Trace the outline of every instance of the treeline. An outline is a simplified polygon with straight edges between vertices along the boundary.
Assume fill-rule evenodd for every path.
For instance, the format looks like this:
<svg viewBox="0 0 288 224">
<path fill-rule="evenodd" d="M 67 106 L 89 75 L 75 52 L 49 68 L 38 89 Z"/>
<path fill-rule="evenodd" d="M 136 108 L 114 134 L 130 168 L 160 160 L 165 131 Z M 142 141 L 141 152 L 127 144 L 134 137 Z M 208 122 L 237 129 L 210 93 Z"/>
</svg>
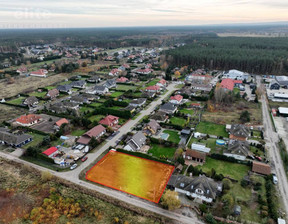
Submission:
<svg viewBox="0 0 288 224">
<path fill-rule="evenodd" d="M 274 74 L 281 75 L 279 74 L 288 75 L 288 69 L 287 53 L 288 47 L 288 38 L 258 38 L 236 37 L 227 37 L 223 38 L 215 37 L 205 38 L 207 37 L 199 38 L 192 37 L 186 40 L 187 46 L 169 50 L 165 52 L 167 60 L 170 61 L 170 65 L 180 67 L 180 66 L 189 65 L 196 69 L 197 68 L 205 67 L 211 69 L 219 69 L 223 70 L 236 69 L 257 74 Z"/>
</svg>

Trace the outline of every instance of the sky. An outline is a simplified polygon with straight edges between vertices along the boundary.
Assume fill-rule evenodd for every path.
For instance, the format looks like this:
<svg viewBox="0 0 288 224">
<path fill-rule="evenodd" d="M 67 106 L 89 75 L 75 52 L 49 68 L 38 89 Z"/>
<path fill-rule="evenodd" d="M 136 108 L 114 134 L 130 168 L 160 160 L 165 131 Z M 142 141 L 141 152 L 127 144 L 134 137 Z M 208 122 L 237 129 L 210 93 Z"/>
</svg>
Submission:
<svg viewBox="0 0 288 224">
<path fill-rule="evenodd" d="M 0 28 L 59 28 L 82 27 L 118 27 L 141 26 L 164 26 L 187 25 L 233 24 L 234 23 L 258 23 L 269 22 L 288 21 L 288 0 L 80 0 L 8 0 L 0 0 Z"/>
</svg>

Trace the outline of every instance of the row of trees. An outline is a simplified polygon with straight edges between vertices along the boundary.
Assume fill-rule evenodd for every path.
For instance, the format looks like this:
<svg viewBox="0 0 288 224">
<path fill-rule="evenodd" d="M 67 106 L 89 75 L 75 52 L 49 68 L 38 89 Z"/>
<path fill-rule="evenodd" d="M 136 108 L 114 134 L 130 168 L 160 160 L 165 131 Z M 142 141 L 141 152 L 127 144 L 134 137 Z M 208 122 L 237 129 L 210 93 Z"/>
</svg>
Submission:
<svg viewBox="0 0 288 224">
<path fill-rule="evenodd" d="M 254 38 L 232 37 L 225 38 L 204 38 L 192 39 L 194 40 L 191 44 L 171 50 L 166 51 L 166 57 L 171 61 L 171 65 L 175 66 L 192 65 L 196 67 L 206 67 L 210 69 L 220 69 L 227 70 L 233 68 L 252 73 L 267 74 L 288 74 L 288 64 L 287 60 L 288 38 Z"/>
</svg>

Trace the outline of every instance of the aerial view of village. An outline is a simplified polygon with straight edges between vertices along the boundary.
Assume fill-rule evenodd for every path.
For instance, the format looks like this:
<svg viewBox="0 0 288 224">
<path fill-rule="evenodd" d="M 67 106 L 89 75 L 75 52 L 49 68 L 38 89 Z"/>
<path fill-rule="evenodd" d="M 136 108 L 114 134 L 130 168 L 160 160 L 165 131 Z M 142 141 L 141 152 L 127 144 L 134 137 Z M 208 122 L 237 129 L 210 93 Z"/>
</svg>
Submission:
<svg viewBox="0 0 288 224">
<path fill-rule="evenodd" d="M 76 223 L 130 224 L 139 223 L 169 223 L 200 224 L 205 223 L 286 224 L 288 215 L 288 23 L 224 26 L 184 26 L 104 28 L 18 28 L 1 25 L 0 34 L 0 223 Z"/>
</svg>

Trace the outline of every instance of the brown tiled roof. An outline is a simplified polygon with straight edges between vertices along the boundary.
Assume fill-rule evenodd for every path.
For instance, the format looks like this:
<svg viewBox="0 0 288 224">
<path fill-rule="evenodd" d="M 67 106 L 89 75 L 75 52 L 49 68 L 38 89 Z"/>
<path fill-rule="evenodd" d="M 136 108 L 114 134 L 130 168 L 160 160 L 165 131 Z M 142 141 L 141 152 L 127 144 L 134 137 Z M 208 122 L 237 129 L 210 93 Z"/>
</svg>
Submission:
<svg viewBox="0 0 288 224">
<path fill-rule="evenodd" d="M 188 156 L 196 158 L 205 160 L 206 156 L 206 154 L 195 150 L 188 149 L 185 154 L 185 157 Z"/>
<path fill-rule="evenodd" d="M 271 169 L 270 165 L 264 163 L 253 161 L 252 171 L 260 174 L 267 175 L 271 174 Z"/>
</svg>

